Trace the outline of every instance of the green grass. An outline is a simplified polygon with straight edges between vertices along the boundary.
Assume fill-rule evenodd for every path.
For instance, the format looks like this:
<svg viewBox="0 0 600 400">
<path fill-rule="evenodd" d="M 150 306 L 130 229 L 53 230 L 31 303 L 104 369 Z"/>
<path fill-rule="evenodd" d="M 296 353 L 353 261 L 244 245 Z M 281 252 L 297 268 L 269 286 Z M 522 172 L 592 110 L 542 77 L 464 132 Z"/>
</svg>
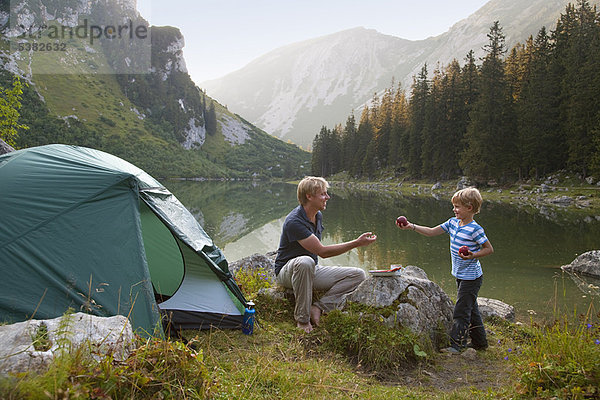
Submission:
<svg viewBox="0 0 600 400">
<path fill-rule="evenodd" d="M 149 135 L 143 124 L 131 110 L 133 106 L 121 89 L 117 81 L 114 72 L 108 65 L 108 61 L 100 49 L 96 46 L 96 52 L 90 53 L 85 48 L 89 44 L 79 39 L 70 39 L 63 41 L 68 51 L 43 51 L 33 52 L 32 68 L 34 72 L 33 81 L 51 111 L 59 116 L 77 115 L 80 120 L 100 127 L 110 133 L 123 135 L 131 130 L 139 131 Z M 27 69 L 26 64 L 31 61 L 27 53 L 21 53 L 24 58 L 21 62 L 21 67 Z"/>
<path fill-rule="evenodd" d="M 521 377 L 518 386 L 518 393 L 527 396 L 545 398 L 566 398 L 579 399 L 600 397 L 600 341 L 600 326 L 597 321 L 593 322 L 589 314 L 580 319 L 578 323 L 570 323 L 565 320 L 557 321 L 549 327 L 539 327 L 533 331 L 533 340 L 512 354 L 507 354 L 506 358 L 511 358 L 515 366 L 517 375 Z"/>
<path fill-rule="evenodd" d="M 96 126 L 108 135 L 113 134 L 123 138 L 132 133 L 140 136 L 151 137 L 144 123 L 131 109 L 135 107 L 122 92 L 114 74 L 101 75 L 89 74 L 77 74 L 43 75 L 34 75 L 34 82 L 44 98 L 49 109 L 58 116 L 77 115 L 78 119 L 85 122 Z M 70 90 L 64 90 L 67 86 Z"/>
</svg>

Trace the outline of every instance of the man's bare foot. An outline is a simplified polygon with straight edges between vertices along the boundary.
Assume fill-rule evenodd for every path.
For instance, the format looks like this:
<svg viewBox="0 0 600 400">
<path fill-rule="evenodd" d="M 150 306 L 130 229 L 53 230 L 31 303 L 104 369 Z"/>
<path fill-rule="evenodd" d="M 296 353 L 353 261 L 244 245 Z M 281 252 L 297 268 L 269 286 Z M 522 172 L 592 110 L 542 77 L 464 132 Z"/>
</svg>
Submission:
<svg viewBox="0 0 600 400">
<path fill-rule="evenodd" d="M 313 328 L 310 322 L 304 323 L 297 322 L 297 327 L 304 330 L 306 333 L 310 333 L 313 329 Z"/>
<path fill-rule="evenodd" d="M 322 315 L 322 310 L 316 306 L 314 305 L 311 306 L 310 315 L 310 319 L 312 323 L 316 326 L 318 326 L 320 321 L 321 313 Z"/>
</svg>

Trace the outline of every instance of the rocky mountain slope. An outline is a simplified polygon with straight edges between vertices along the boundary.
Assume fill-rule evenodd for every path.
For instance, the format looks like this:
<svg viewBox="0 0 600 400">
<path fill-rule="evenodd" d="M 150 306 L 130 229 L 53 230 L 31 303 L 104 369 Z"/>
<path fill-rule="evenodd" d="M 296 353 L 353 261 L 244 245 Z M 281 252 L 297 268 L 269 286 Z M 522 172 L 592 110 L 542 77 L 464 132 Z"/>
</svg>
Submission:
<svg viewBox="0 0 600 400">
<path fill-rule="evenodd" d="M 178 28 L 170 27 L 151 27 L 136 13 L 133 1 L 126 0 L 116 3 L 103 0 L 73 0 L 61 9 L 51 0 L 42 0 L 45 6 L 38 9 L 25 1 L 2 2 L 0 10 L 0 83 L 5 87 L 11 84 L 14 75 L 29 83 L 23 99 L 22 122 L 32 128 L 21 135 L 18 148 L 56 142 L 83 145 L 98 148 L 115 154 L 158 176 L 215 177 L 300 177 L 308 166 L 310 155 L 297 147 L 274 138 L 208 96 L 193 83 L 188 74 L 182 52 L 184 39 Z M 92 42 L 90 35 L 83 37 L 83 26 L 90 26 L 99 20 L 131 25 L 148 33 L 147 48 L 128 42 L 123 44 Z M 40 44 L 50 37 L 52 26 L 81 33 L 81 37 L 64 35 L 47 43 L 65 45 L 57 51 L 39 51 Z"/>
<path fill-rule="evenodd" d="M 498 20 L 503 28 L 509 48 L 518 42 L 524 42 L 529 35 L 535 35 L 543 25 L 552 30 L 570 0 L 491 0 L 477 12 L 452 26 L 449 31 L 441 35 L 417 41 L 410 41 L 362 28 L 356 28 L 282 47 L 260 57 L 241 69 L 219 79 L 199 84 L 212 96 L 269 133 L 284 140 L 290 140 L 307 149 L 322 125 L 332 126 L 344 122 L 352 110 L 358 110 L 377 93 L 390 86 L 393 79 L 406 90 L 410 89 L 414 77 L 426 62 L 430 73 L 438 64 L 446 65 L 454 58 L 461 62 L 471 49 L 478 58 L 483 54 L 482 48 L 487 42 L 487 34 L 493 22 Z"/>
</svg>

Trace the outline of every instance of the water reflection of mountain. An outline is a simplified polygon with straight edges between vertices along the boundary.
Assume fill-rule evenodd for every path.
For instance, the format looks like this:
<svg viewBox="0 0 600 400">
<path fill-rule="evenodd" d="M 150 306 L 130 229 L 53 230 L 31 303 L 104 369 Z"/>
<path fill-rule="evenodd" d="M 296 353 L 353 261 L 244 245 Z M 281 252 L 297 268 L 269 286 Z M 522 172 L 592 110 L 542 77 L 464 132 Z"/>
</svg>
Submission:
<svg viewBox="0 0 600 400">
<path fill-rule="evenodd" d="M 192 213 L 219 247 L 223 247 L 227 244 L 240 238 L 270 222 L 280 218 L 285 215 L 297 204 L 296 195 L 296 187 L 290 184 L 278 183 L 243 181 L 225 181 L 221 182 L 209 181 L 166 181 L 165 185 Z"/>
</svg>

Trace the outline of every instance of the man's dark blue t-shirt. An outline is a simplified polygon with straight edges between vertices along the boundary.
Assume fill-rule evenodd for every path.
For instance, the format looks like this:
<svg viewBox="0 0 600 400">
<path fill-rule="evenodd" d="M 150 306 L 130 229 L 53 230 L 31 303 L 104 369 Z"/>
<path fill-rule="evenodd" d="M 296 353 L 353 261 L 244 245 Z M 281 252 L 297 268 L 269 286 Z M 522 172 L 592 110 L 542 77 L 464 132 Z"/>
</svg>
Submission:
<svg viewBox="0 0 600 400">
<path fill-rule="evenodd" d="M 298 243 L 298 240 L 306 239 L 313 233 L 320 241 L 323 229 L 322 220 L 322 215 L 320 211 L 316 213 L 316 225 L 309 220 L 302 205 L 300 205 L 289 213 L 284 222 L 275 264 L 275 274 L 277 275 L 285 264 L 291 259 L 305 255 L 312 257 L 317 264 L 318 259 L 317 255 L 308 251 Z"/>
</svg>

